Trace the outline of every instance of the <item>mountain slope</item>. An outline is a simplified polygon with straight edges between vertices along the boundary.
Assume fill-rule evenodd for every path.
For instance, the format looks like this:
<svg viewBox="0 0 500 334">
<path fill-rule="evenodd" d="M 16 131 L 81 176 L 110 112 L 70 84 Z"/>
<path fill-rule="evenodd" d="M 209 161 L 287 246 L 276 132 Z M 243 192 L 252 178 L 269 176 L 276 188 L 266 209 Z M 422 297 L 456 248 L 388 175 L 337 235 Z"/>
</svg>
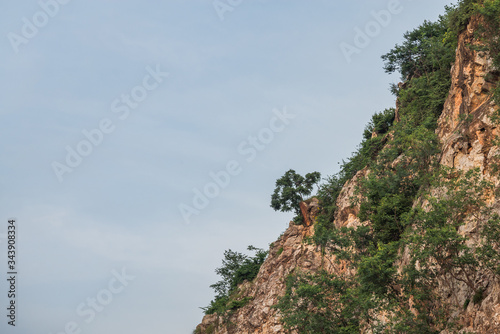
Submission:
<svg viewBox="0 0 500 334">
<path fill-rule="evenodd" d="M 432 74 L 444 70 L 440 68 L 407 67 L 405 81 L 399 85 L 395 124 L 387 131 L 381 131 L 373 125 L 365 138 L 369 161 L 354 157 L 337 180 L 346 181 L 333 197 L 332 209 L 326 214 L 324 195 L 318 209 L 315 201 L 308 201 L 303 210 L 305 221 L 315 222 L 310 226 L 291 223 L 288 229 L 271 247 L 268 256 L 254 281 L 239 285 L 235 300 L 248 299 L 247 304 L 223 314 L 207 314 L 194 332 L 199 333 L 425 333 L 500 333 L 500 288 L 499 235 L 500 196 L 496 194 L 500 186 L 498 167 L 499 148 L 497 144 L 498 128 L 495 118 L 498 108 L 493 97 L 498 84 L 499 73 L 494 65 L 494 57 L 480 46 L 485 44 L 477 35 L 486 23 L 480 15 L 473 15 L 460 30 L 450 77 L 451 85 L 444 103 L 429 104 L 429 109 L 439 109 L 438 116 L 431 112 L 424 118 L 420 81 L 427 80 L 426 85 L 442 85 L 442 81 L 435 84 Z M 354 301 L 343 299 L 332 286 L 324 288 L 320 273 L 326 273 L 332 282 L 347 282 L 346 295 L 355 290 Z M 432 40 L 435 26 L 425 25 L 417 33 L 427 32 Z M 285 294 L 295 305 L 276 306 Z M 385 188 L 395 184 L 393 192 L 378 189 L 383 179 Z M 313 239 L 324 235 L 330 236 L 323 243 Z M 396 173 L 403 173 L 399 179 L 391 179 Z M 299 293 L 310 288 L 309 295 Z M 304 304 L 306 312 L 298 307 Z"/>
</svg>

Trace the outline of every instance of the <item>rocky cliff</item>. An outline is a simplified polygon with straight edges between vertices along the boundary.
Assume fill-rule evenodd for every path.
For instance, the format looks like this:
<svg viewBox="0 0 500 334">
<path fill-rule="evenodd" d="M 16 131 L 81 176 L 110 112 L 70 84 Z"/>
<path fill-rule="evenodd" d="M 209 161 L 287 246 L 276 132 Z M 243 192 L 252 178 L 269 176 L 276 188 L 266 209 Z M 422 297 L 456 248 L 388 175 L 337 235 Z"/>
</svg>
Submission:
<svg viewBox="0 0 500 334">
<path fill-rule="evenodd" d="M 473 50 L 470 46 L 478 43 L 474 38 L 474 34 L 481 22 L 478 17 L 473 17 L 465 32 L 460 35 L 456 61 L 452 68 L 452 85 L 441 116 L 438 122 L 439 126 L 437 131 L 442 147 L 441 164 L 465 171 L 478 167 L 483 178 L 490 181 L 498 188 L 499 182 L 497 175 L 492 169 L 492 163 L 500 152 L 500 148 L 493 143 L 498 133 L 498 127 L 489 119 L 498 108 L 492 98 L 492 91 L 498 82 L 498 73 L 487 53 Z M 478 304 L 469 303 L 466 309 L 462 308 L 467 298 L 465 285 L 455 282 L 442 282 L 442 292 L 451 304 L 456 306 L 455 312 L 460 313 L 461 323 L 465 328 L 460 333 L 500 333 L 500 283 L 497 278 L 484 273 L 477 275 L 477 284 L 484 287 L 484 299 Z M 472 219 L 459 229 L 461 234 L 467 237 L 473 245 L 477 240 L 477 221 Z M 500 197 L 490 196 L 488 203 L 496 213 L 500 212 Z M 460 123 L 460 119 L 468 120 Z"/>
<path fill-rule="evenodd" d="M 449 94 L 438 122 L 437 134 L 441 145 L 440 164 L 465 171 L 478 167 L 482 178 L 491 181 L 498 189 L 500 182 L 493 170 L 492 163 L 500 152 L 500 148 L 494 144 L 494 139 L 498 134 L 497 126 L 489 118 L 497 108 L 492 98 L 492 91 L 497 83 L 499 74 L 486 52 L 475 50 L 469 46 L 478 42 L 473 36 L 481 20 L 475 16 L 469 23 L 467 29 L 460 34 L 455 63 L 451 68 L 452 82 Z M 216 314 L 205 316 L 202 322 L 197 328 L 196 333 L 285 333 L 277 310 L 272 307 L 284 293 L 286 276 L 298 268 L 304 271 L 316 271 L 321 268 L 330 272 L 343 273 L 348 269 L 332 255 L 324 255 L 319 247 L 304 241 L 314 233 L 314 224 L 317 202 L 303 203 L 301 208 L 306 221 L 312 224 L 298 225 L 291 223 L 286 231 L 271 247 L 268 257 L 262 266 L 256 279 L 239 287 L 241 297 L 251 297 L 250 302 L 231 314 L 228 319 Z M 439 283 L 439 294 L 443 297 L 442 302 L 452 305 L 452 312 L 449 316 L 459 320 L 460 333 L 474 333 L 481 334 L 500 333 L 500 284 L 499 279 L 485 272 L 476 274 L 474 284 L 482 287 L 483 297 L 478 303 L 466 303 L 471 294 L 464 282 L 441 279 Z M 352 204 L 358 179 L 365 177 L 369 170 L 363 169 L 345 184 L 338 197 L 334 223 L 336 227 L 355 227 L 370 222 L 361 222 L 358 217 L 360 207 Z M 460 234 L 468 238 L 468 243 L 474 245 L 478 239 L 476 232 L 478 222 L 473 219 L 468 219 L 466 224 L 460 227 Z M 488 204 L 496 212 L 500 213 L 500 198 L 492 194 L 488 199 Z M 443 331 L 442 334 L 448 334 L 453 332 Z"/>
<path fill-rule="evenodd" d="M 291 221 L 289 227 L 271 246 L 268 257 L 261 267 L 258 275 L 252 283 L 248 282 L 239 287 L 240 298 L 251 297 L 250 303 L 239 309 L 228 319 L 230 322 L 229 326 L 219 326 L 225 322 L 229 322 L 223 317 L 216 314 L 205 316 L 198 328 L 199 333 L 219 333 L 223 334 L 234 333 L 285 333 L 277 311 L 271 307 L 276 304 L 279 296 L 283 295 L 287 275 L 298 268 L 315 271 L 323 266 L 332 271 L 340 270 L 331 257 L 323 256 L 318 248 L 304 242 L 306 238 L 311 236 L 314 232 L 314 226 L 297 225 Z M 307 219 L 314 219 L 310 214 Z"/>
</svg>

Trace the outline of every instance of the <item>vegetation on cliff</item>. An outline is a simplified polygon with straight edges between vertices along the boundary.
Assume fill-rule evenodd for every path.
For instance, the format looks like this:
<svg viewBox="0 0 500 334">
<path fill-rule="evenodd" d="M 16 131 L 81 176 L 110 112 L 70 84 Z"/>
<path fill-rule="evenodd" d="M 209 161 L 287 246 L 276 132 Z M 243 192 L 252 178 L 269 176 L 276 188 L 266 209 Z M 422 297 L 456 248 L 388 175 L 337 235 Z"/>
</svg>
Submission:
<svg viewBox="0 0 500 334">
<path fill-rule="evenodd" d="M 401 73 L 402 83 L 390 87 L 398 99 L 397 109 L 387 109 L 374 115 L 365 129 L 362 142 L 350 158 L 342 163 L 340 172 L 327 178 L 316 194 L 320 202 L 320 212 L 317 217 L 311 242 L 321 247 L 323 254 L 334 254 L 346 270 L 340 273 L 295 271 L 287 277 L 285 294 L 274 307 L 278 312 L 286 330 L 301 333 L 361 333 L 369 329 L 374 333 L 437 334 L 444 330 L 455 332 L 462 328 L 452 308 L 439 292 L 440 282 L 457 282 L 464 285 L 468 296 L 464 308 L 470 303 L 480 303 L 484 295 L 485 284 L 479 277 L 485 273 L 500 278 L 500 218 L 487 203 L 499 190 L 475 169 L 464 172 L 439 164 L 441 149 L 436 130 L 451 84 L 451 68 L 454 62 L 458 38 L 473 16 L 480 17 L 480 27 L 475 36 L 477 42 L 469 48 L 488 52 L 496 68 L 500 68 L 500 0 L 462 0 L 455 6 L 446 7 L 446 13 L 435 22 L 425 22 L 414 30 L 404 34 L 404 41 L 382 57 L 386 73 Z M 295 210 L 299 215 L 298 204 L 311 190 L 318 174 L 310 173 L 305 193 L 294 181 L 290 170 L 276 185 L 282 185 L 273 196 L 272 206 L 276 209 Z M 344 186 L 357 175 L 356 191 L 351 200 L 358 209 L 357 216 L 362 223 L 355 227 L 335 227 L 334 222 L 337 211 L 337 200 Z M 211 287 L 225 286 L 205 312 L 227 313 L 231 293 L 236 290 L 233 273 Z M 475 239 L 472 243 L 462 230 L 469 220 L 475 221 Z M 491 96 L 499 104 L 500 89 L 497 85 Z M 497 83 L 499 73 L 489 73 L 488 81 Z M 492 117 L 493 122 L 500 123 L 500 114 Z"/>
<path fill-rule="evenodd" d="M 496 191 L 493 185 L 481 178 L 477 169 L 464 173 L 438 165 L 440 149 L 435 129 L 451 84 L 450 69 L 455 57 L 458 35 L 466 26 L 472 15 L 481 14 L 486 20 L 476 38 L 482 42 L 482 49 L 489 52 L 498 68 L 499 62 L 500 0 L 471 1 L 466 0 L 451 8 L 436 22 L 426 22 L 416 29 L 404 35 L 405 41 L 383 56 L 386 72 L 400 72 L 404 83 L 391 88 L 398 98 L 398 114 L 394 123 L 390 110 L 374 115 L 358 151 L 343 165 L 339 173 L 329 178 L 327 183 L 321 186 L 318 195 L 322 205 L 322 213 L 318 218 L 313 239 L 325 251 L 335 254 L 338 260 L 347 261 L 351 270 L 343 275 L 329 275 L 323 272 L 306 274 L 297 272 L 288 278 L 286 294 L 276 306 L 282 316 L 285 328 L 303 333 L 358 333 L 368 328 L 377 333 L 438 333 L 444 329 L 457 330 L 459 325 L 450 320 L 450 310 L 437 292 L 438 278 L 454 280 L 466 284 L 472 301 L 479 303 L 484 289 L 477 276 L 485 272 L 500 276 L 500 219 L 486 205 L 486 198 Z M 334 228 L 333 223 L 336 200 L 344 184 L 365 167 L 370 172 L 357 183 L 357 196 L 353 199 L 360 208 L 358 218 L 370 224 L 352 228 Z M 459 230 L 471 216 L 477 221 L 478 244 L 472 245 Z M 375 314 L 386 314 L 384 322 Z"/>
<path fill-rule="evenodd" d="M 300 203 L 306 199 L 303 197 L 310 195 L 315 184 L 319 182 L 321 177 L 320 173 L 316 172 L 306 174 L 304 177 L 292 170 L 288 170 L 281 178 L 276 181 L 276 187 L 274 192 L 271 197 L 271 207 L 276 211 L 288 212 L 289 211 L 294 211 L 296 215 L 295 220 L 301 222 L 302 215 L 300 209 Z"/>
<path fill-rule="evenodd" d="M 215 299 L 211 301 L 209 306 L 202 308 L 206 314 L 210 314 L 217 313 L 222 315 L 229 311 L 230 312 L 243 306 L 250 300 L 246 298 L 239 298 L 238 291 L 238 286 L 246 281 L 252 281 L 257 275 L 260 268 L 267 256 L 268 252 L 252 246 L 248 246 L 248 250 L 256 252 L 254 256 L 249 256 L 229 249 L 224 252 L 224 258 L 222 261 L 222 266 L 214 270 L 222 279 L 216 283 L 210 286 L 216 293 Z"/>
</svg>

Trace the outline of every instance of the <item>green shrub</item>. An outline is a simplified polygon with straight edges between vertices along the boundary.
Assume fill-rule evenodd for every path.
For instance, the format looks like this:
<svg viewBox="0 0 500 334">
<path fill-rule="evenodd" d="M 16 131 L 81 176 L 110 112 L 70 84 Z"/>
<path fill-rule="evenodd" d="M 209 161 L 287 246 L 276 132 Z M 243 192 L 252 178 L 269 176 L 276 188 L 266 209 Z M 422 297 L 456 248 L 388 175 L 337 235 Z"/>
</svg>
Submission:
<svg viewBox="0 0 500 334">
<path fill-rule="evenodd" d="M 493 60 L 494 65 L 498 69 L 500 69 L 500 41 L 498 37 L 500 29 L 500 0 L 483 0 L 480 4 L 476 3 L 474 6 L 477 12 L 485 18 L 485 22 L 480 33 L 480 39 L 485 45 L 485 49 Z M 497 82 L 494 92 L 494 98 L 497 104 L 500 104 L 500 87 Z"/>
<path fill-rule="evenodd" d="M 253 301 L 253 297 L 244 297 L 243 299 L 235 300 L 230 301 L 227 306 L 227 310 L 231 310 L 233 311 L 243 307 L 248 304 L 252 299 Z"/>
<path fill-rule="evenodd" d="M 456 42 L 458 35 L 465 30 L 468 24 L 471 17 L 476 11 L 475 6 L 478 2 L 478 0 L 460 0 L 457 5 L 451 6 L 447 6 L 446 8 L 448 15 L 448 20 L 449 34 L 448 38 Z"/>
<path fill-rule="evenodd" d="M 479 288 L 475 293 L 472 300 L 475 305 L 480 304 L 484 298 L 485 297 L 484 295 L 485 289 L 483 288 Z"/>
<path fill-rule="evenodd" d="M 467 298 L 464 303 L 463 308 L 465 311 L 470 303 L 470 300 L 471 299 Z"/>
<path fill-rule="evenodd" d="M 425 21 L 421 26 L 414 30 L 404 34 L 404 40 L 401 45 L 397 45 L 388 53 L 381 58 L 385 61 L 384 69 L 387 73 L 400 72 L 402 79 L 406 81 L 414 78 L 423 76 L 431 73 L 438 72 L 450 67 L 450 64 L 453 59 L 453 54 L 450 54 L 449 49 L 453 49 L 453 45 L 447 45 L 445 37 L 448 30 L 448 22 L 447 18 L 442 16 L 437 22 L 431 22 Z"/>
<path fill-rule="evenodd" d="M 218 326 L 215 324 L 210 324 L 206 329 L 206 334 L 214 334 Z"/>
<path fill-rule="evenodd" d="M 229 250 L 224 252 L 224 257 L 222 261 L 222 266 L 215 270 L 218 275 L 223 279 L 209 286 L 216 291 L 216 296 L 207 307 L 202 308 L 206 314 L 211 314 L 215 313 L 222 314 L 238 305 L 241 301 L 236 300 L 232 298 L 238 287 L 242 283 L 246 281 L 252 281 L 257 275 L 261 266 L 267 257 L 268 252 L 248 245 L 248 250 L 256 252 L 253 257 Z"/>
<path fill-rule="evenodd" d="M 239 268 L 235 272 L 231 284 L 230 290 L 232 291 L 236 289 L 238 285 L 246 281 L 252 281 L 257 275 L 261 266 L 265 260 L 267 256 L 268 252 L 261 249 L 257 249 L 251 246 L 249 246 L 248 250 L 252 250 L 256 251 L 256 255 L 253 257 L 247 257 L 243 262 Z"/>
<path fill-rule="evenodd" d="M 395 115 L 395 110 L 391 108 L 375 114 L 365 128 L 363 135 L 363 140 L 358 149 L 348 160 L 342 162 L 341 169 L 339 173 L 326 178 L 326 182 L 320 185 L 317 196 L 321 203 L 322 216 L 328 221 L 332 221 L 334 217 L 336 209 L 336 200 L 345 183 L 349 180 L 359 171 L 366 167 L 375 159 L 387 140 L 384 135 L 388 133 L 394 121 Z M 376 137 L 372 137 L 372 133 L 378 134 Z"/>
<path fill-rule="evenodd" d="M 381 247 L 371 256 L 363 257 L 357 266 L 358 270 L 358 278 L 362 289 L 368 294 L 372 294 L 384 297 L 388 292 L 389 286 L 393 283 L 396 270 L 394 263 L 397 256 L 398 244 L 392 244 L 390 245 L 385 245 Z"/>
<path fill-rule="evenodd" d="M 384 112 L 376 113 L 373 115 L 371 120 L 365 128 L 363 135 L 364 140 L 367 141 L 372 138 L 373 134 L 380 135 L 387 133 L 392 125 L 394 121 L 395 117 L 395 109 L 391 108 L 383 111 Z"/>
<path fill-rule="evenodd" d="M 332 333 L 359 333 L 361 329 L 361 320 L 366 320 L 370 317 L 363 313 L 357 302 L 361 298 L 353 289 L 353 283 L 323 271 L 313 274 L 307 274 L 298 272 L 287 277 L 285 294 L 274 307 L 278 309 L 282 317 L 285 329 L 294 330 L 301 334 Z"/>
</svg>

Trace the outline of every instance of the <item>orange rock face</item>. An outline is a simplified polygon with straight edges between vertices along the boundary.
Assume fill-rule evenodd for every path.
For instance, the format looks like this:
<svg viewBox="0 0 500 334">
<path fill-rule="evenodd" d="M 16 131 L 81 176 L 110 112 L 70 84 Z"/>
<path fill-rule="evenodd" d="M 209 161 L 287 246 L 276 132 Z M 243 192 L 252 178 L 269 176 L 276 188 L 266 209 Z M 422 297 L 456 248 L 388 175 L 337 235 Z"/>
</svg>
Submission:
<svg viewBox="0 0 500 334">
<path fill-rule="evenodd" d="M 483 173 L 488 169 L 491 150 L 497 150 L 492 145 L 492 141 L 497 131 L 496 126 L 491 122 L 490 117 L 497 108 L 490 97 L 495 83 L 486 81 L 488 77 L 494 78 L 494 81 L 498 81 L 498 76 L 493 66 L 492 61 L 485 52 L 473 51 L 469 45 L 478 44 L 472 39 L 481 21 L 477 18 L 473 18 L 467 29 L 459 38 L 456 61 L 452 68 L 452 83 L 449 95 L 445 103 L 443 112 L 438 122 L 437 133 L 442 144 L 443 154 L 440 162 L 447 166 L 467 170 L 471 168 L 480 168 Z"/>
<path fill-rule="evenodd" d="M 317 214 L 319 210 L 319 202 L 317 198 L 312 198 L 312 199 L 305 201 L 301 202 L 300 205 L 301 212 L 304 219 L 304 225 L 307 227 L 313 225 L 316 219 Z"/>
</svg>

